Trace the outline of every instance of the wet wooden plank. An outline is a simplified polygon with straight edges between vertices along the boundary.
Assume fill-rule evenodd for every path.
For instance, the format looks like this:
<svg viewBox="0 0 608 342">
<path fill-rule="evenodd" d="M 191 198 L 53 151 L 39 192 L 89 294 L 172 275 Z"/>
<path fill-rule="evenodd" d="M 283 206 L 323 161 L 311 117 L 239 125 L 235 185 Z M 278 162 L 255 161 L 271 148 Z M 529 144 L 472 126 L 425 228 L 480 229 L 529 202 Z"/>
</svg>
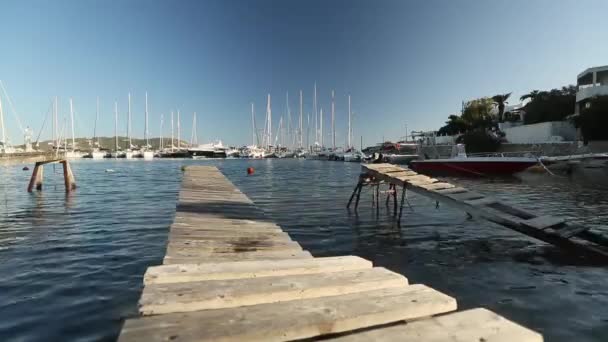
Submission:
<svg viewBox="0 0 608 342">
<path fill-rule="evenodd" d="M 485 206 L 493 204 L 498 203 L 498 200 L 494 198 L 490 197 L 483 197 L 477 199 L 467 200 L 463 201 L 467 204 L 474 206 Z"/>
<path fill-rule="evenodd" d="M 460 187 L 453 187 L 455 188 L 442 189 L 438 189 L 434 191 L 436 192 L 444 195 L 453 194 L 466 192 L 470 191 L 468 189 Z"/>
<path fill-rule="evenodd" d="M 551 216 L 539 216 L 534 218 L 523 221 L 522 220 L 522 224 L 530 227 L 542 230 L 551 227 L 565 223 L 565 221 L 563 218 Z"/>
<path fill-rule="evenodd" d="M 383 268 L 371 268 L 359 270 L 353 270 L 329 273 L 289 275 L 268 277 L 220 280 L 212 280 L 193 282 L 165 284 L 150 284 L 144 288 L 139 304 L 139 310 L 142 315 L 151 315 L 236 307 L 295 300 L 307 299 L 348 294 L 381 289 L 407 286 L 407 279 L 403 276 Z"/>
<path fill-rule="evenodd" d="M 270 251 L 266 252 L 252 252 L 230 253 L 215 253 L 204 256 L 190 257 L 177 257 L 165 256 L 162 263 L 166 265 L 175 264 L 200 263 L 235 261 L 256 260 L 270 260 L 293 259 L 299 259 L 312 258 L 312 255 L 307 251 L 289 252 L 291 251 Z"/>
<path fill-rule="evenodd" d="M 365 342 L 369 341 L 382 342 L 417 342 L 421 341 L 430 342 L 482 341 L 487 342 L 542 342 L 544 338 L 540 334 L 506 319 L 486 309 L 478 308 L 427 319 L 375 329 L 328 339 L 328 341 L 341 342 Z"/>
<path fill-rule="evenodd" d="M 427 190 L 438 190 L 455 188 L 455 186 L 451 184 L 442 182 L 437 182 L 439 183 L 430 183 L 432 184 L 421 185 L 421 187 Z"/>
<path fill-rule="evenodd" d="M 342 257 L 327 257 L 307 259 L 288 259 L 284 260 L 227 262 L 199 264 L 184 264 L 149 267 L 144 276 L 144 284 L 155 284 L 210 280 L 237 279 L 258 278 L 272 276 L 281 276 L 301 274 L 314 274 L 366 269 L 372 268 L 372 262 L 356 256 L 344 256 Z"/>
<path fill-rule="evenodd" d="M 166 251 L 166 256 L 175 257 L 204 257 L 210 255 L 232 253 L 248 253 L 257 252 L 280 251 L 288 251 L 293 252 L 302 251 L 302 247 L 297 242 L 289 241 L 280 241 L 278 244 L 272 241 L 248 240 L 233 241 L 207 241 L 204 243 L 195 243 L 198 241 L 183 243 L 178 243 L 171 241 L 168 245 Z"/>
<path fill-rule="evenodd" d="M 448 296 L 423 285 L 408 286 L 344 295 L 223 309 L 168 314 L 126 320 L 118 341 L 167 341 L 176 340 L 182 342 L 208 341 L 282 341 L 308 338 L 358 329 L 395 322 L 414 319 L 452 311 L 456 309 L 456 301 Z"/>
<path fill-rule="evenodd" d="M 483 194 L 471 191 L 466 191 L 468 192 L 457 193 L 453 193 L 446 195 L 448 197 L 458 201 L 467 201 L 479 199 L 486 197 Z"/>
</svg>

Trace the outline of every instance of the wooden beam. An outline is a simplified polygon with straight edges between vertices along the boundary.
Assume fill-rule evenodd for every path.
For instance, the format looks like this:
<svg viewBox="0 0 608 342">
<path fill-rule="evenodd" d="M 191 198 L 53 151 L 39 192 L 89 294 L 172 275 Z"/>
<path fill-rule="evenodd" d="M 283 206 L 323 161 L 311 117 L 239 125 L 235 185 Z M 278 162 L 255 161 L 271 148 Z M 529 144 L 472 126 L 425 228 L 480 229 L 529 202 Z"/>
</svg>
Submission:
<svg viewBox="0 0 608 342">
<path fill-rule="evenodd" d="M 409 286 L 344 295 L 257 305 L 243 307 L 169 314 L 126 320 L 118 341 L 138 341 L 155 342 L 177 340 L 181 342 L 209 341 L 281 341 L 301 339 L 337 333 L 395 322 L 426 317 L 455 310 L 457 301 L 450 297 L 423 285 Z"/>
<path fill-rule="evenodd" d="M 382 268 L 361 269 L 329 273 L 289 275 L 273 277 L 249 278 L 221 280 L 212 280 L 182 283 L 162 284 L 151 284 L 145 287 L 139 302 L 140 307 L 139 311 L 143 315 L 150 315 L 247 306 L 261 304 L 341 295 L 388 288 L 403 287 L 408 284 L 407 279 L 401 275 Z"/>
<path fill-rule="evenodd" d="M 210 280 L 241 279 L 304 274 L 316 274 L 373 268 L 371 262 L 356 256 L 344 256 L 342 257 L 327 257 L 307 259 L 292 259 L 265 261 L 252 261 L 226 262 L 199 264 L 184 264 L 149 267 L 144 276 L 144 284 L 160 284 Z"/>
<path fill-rule="evenodd" d="M 341 342 L 365 342 L 369 341 L 382 342 L 396 341 L 405 342 L 417 342 L 421 341 L 430 342 L 464 341 L 527 342 L 542 342 L 543 338 L 541 334 L 526 328 L 504 318 L 486 309 L 478 308 L 418 321 L 373 329 L 329 339 L 326 341 Z"/>
</svg>

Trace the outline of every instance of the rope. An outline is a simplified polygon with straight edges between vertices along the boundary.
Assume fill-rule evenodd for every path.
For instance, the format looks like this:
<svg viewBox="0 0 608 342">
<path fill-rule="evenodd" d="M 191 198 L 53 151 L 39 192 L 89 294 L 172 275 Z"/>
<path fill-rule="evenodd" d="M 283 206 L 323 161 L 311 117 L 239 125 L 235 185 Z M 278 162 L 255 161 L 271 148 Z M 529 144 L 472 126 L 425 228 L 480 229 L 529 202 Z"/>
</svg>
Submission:
<svg viewBox="0 0 608 342">
<path fill-rule="evenodd" d="M 536 158 L 538 162 L 542 167 L 545 171 L 547 171 L 550 175 L 555 176 L 557 176 L 552 172 L 545 166 L 540 158 L 541 157 L 538 157 Z"/>
<path fill-rule="evenodd" d="M 45 126 L 45 124 L 48 118 L 48 114 L 49 114 L 53 104 L 53 101 L 51 101 L 51 103 L 45 115 L 45 117 L 42 124 L 35 142 L 35 145 L 37 145 L 39 141 L 40 137 Z"/>
<path fill-rule="evenodd" d="M 11 108 L 12 112 L 12 113 L 20 128 L 23 135 L 25 132 L 25 131 L 21 123 L 17 112 L 15 109 L 10 97 L 6 91 L 6 90 L 1 80 L 0 81 L 0 86 Z"/>
</svg>

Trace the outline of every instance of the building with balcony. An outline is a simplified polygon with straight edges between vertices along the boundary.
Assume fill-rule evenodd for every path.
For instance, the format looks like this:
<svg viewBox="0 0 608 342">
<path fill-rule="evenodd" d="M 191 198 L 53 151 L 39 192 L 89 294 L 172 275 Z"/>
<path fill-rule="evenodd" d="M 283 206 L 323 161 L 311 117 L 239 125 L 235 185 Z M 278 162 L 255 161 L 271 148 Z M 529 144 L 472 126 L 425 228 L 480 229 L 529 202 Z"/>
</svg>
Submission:
<svg viewBox="0 0 608 342">
<path fill-rule="evenodd" d="M 580 114 L 580 109 L 588 103 L 590 99 L 596 96 L 601 96 L 608 95 L 608 65 L 604 66 L 594 67 L 587 69 L 578 75 L 577 82 L 578 90 L 576 96 L 575 114 Z"/>
</svg>

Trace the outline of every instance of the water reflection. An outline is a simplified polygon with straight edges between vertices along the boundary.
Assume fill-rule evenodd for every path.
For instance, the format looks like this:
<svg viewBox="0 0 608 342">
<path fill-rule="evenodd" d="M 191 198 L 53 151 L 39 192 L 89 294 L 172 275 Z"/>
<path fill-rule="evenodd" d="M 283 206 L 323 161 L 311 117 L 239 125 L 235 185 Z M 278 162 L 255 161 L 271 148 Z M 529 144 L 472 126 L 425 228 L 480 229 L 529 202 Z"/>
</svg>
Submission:
<svg viewBox="0 0 608 342">
<path fill-rule="evenodd" d="M 66 195 L 60 175 L 47 172 L 44 191 L 30 194 L 24 192 L 31 172 L 22 172 L 20 166 L 0 166 L 0 261 L 0 317 L 8 318 L 0 321 L 0 340 L 112 340 L 117 336 L 123 318 L 135 314 L 144 271 L 150 265 L 159 264 L 163 257 L 168 228 L 173 219 L 182 164 L 215 164 L 273 220 L 279 223 L 298 242 L 316 256 L 355 254 L 406 275 L 411 283 L 425 283 L 458 298 L 460 308 L 484 306 L 544 333 L 547 341 L 602 341 L 608 317 L 607 268 L 579 263 L 557 249 L 493 224 L 469 219 L 465 214 L 409 192 L 400 222 L 392 205 L 386 206 L 384 193 L 380 198 L 380 205 L 372 207 L 370 188 L 363 189 L 358 211 L 347 210 L 346 205 L 361 169 L 355 164 L 303 160 L 145 161 L 107 161 L 79 161 L 72 164 L 78 184 L 76 192 Z M 608 217 L 608 190 L 585 182 L 531 175 L 518 180 L 512 178 L 487 180 L 453 179 L 449 181 L 543 214 L 564 216 L 603 229 Z M 247 176 L 246 168 L 255 167 L 255 175 Z"/>
</svg>

